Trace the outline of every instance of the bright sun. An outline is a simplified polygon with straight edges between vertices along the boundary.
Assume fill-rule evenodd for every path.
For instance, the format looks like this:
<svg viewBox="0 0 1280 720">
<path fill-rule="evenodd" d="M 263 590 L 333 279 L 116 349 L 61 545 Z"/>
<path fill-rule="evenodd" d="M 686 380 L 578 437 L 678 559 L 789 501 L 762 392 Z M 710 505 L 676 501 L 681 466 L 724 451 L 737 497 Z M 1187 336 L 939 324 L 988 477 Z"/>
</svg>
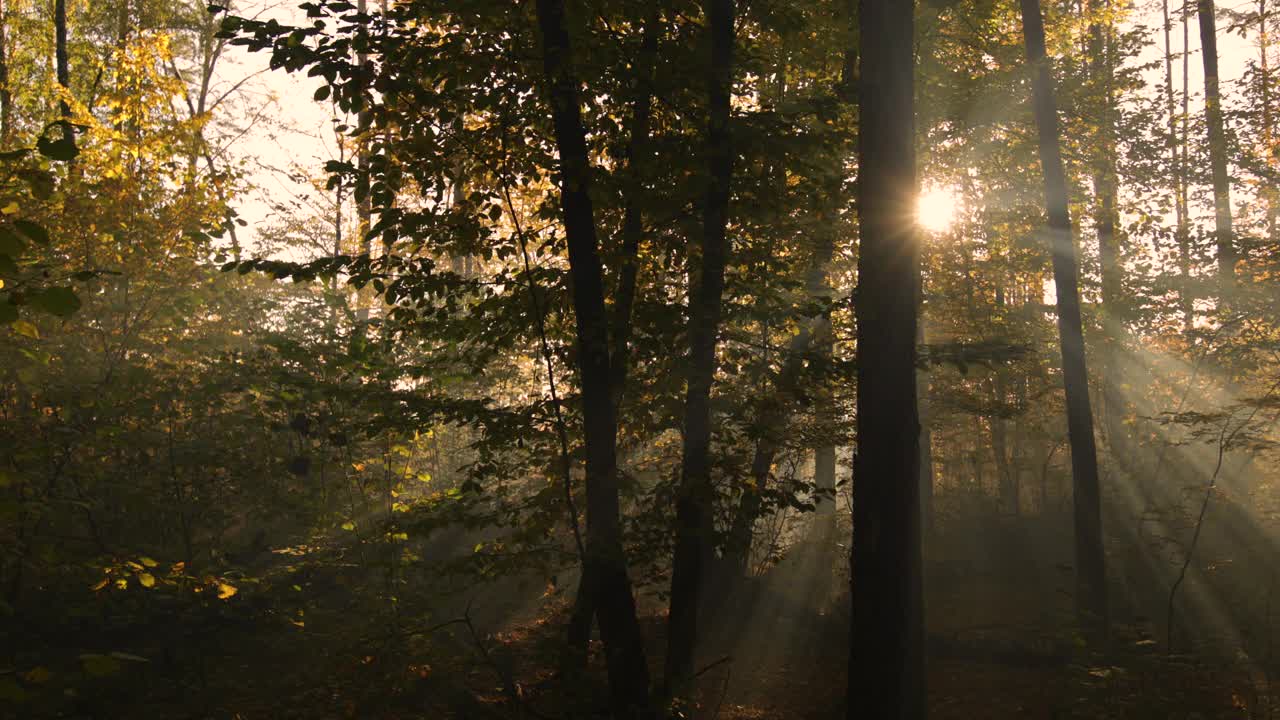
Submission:
<svg viewBox="0 0 1280 720">
<path fill-rule="evenodd" d="M 959 202 L 956 194 L 953 190 L 943 187 L 932 187 L 922 191 L 918 197 L 916 214 L 918 224 L 924 229 L 933 233 L 941 233 L 949 230 L 956 216 Z"/>
</svg>

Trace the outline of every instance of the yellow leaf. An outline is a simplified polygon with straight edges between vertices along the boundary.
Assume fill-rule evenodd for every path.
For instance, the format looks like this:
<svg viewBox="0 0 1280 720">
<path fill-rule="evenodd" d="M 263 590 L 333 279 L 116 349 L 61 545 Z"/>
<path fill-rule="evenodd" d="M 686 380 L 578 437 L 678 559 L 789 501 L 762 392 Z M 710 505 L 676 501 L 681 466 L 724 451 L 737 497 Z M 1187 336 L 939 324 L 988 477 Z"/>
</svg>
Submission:
<svg viewBox="0 0 1280 720">
<path fill-rule="evenodd" d="M 217 585 L 218 589 L 218 598 L 224 600 L 228 599 L 238 593 L 238 589 L 235 587 L 225 582 L 219 581 Z"/>
<path fill-rule="evenodd" d="M 149 573 L 143 572 L 136 575 L 141 585 L 146 588 L 151 588 L 155 586 L 156 582 L 154 576 Z"/>
<path fill-rule="evenodd" d="M 114 584 L 118 589 L 123 590 L 127 589 L 128 585 L 127 579 L 122 578 L 116 580 Z"/>
<path fill-rule="evenodd" d="M 356 526 L 353 521 L 347 521 L 341 524 L 341 529 L 348 531 L 354 531 Z"/>
<path fill-rule="evenodd" d="M 42 684 L 46 682 L 52 677 L 52 673 L 46 668 L 42 666 L 38 666 L 22 674 L 23 679 L 32 684 Z"/>
<path fill-rule="evenodd" d="M 143 556 L 137 559 L 141 564 L 148 568 L 153 568 L 157 566 L 157 562 L 153 559 L 147 556 Z"/>
<path fill-rule="evenodd" d="M 90 589 L 95 592 L 99 591 L 106 587 L 109 581 L 106 577 L 104 579 L 92 586 Z"/>
<path fill-rule="evenodd" d="M 432 476 L 428 473 L 423 472 L 417 475 L 417 479 L 422 482 L 427 483 L 432 482 Z"/>
<path fill-rule="evenodd" d="M 7 215 L 12 215 L 18 213 L 20 209 L 20 207 L 16 201 L 11 201 L 0 209 L 0 213 Z"/>
<path fill-rule="evenodd" d="M 34 339 L 39 339 L 39 332 L 33 324 L 27 321 L 19 319 L 12 322 L 11 327 L 17 334 Z"/>
</svg>

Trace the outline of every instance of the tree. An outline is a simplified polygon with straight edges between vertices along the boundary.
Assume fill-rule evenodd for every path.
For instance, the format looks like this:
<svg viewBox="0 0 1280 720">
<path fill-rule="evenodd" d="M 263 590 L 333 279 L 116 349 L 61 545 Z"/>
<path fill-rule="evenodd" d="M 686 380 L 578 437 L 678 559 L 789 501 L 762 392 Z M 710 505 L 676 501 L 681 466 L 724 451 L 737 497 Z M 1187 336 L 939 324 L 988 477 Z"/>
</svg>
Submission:
<svg viewBox="0 0 1280 720">
<path fill-rule="evenodd" d="M 709 0 L 705 5 L 708 27 L 710 57 L 707 71 L 708 109 L 705 151 L 707 187 L 703 210 L 700 262 L 696 276 L 690 278 L 689 323 L 689 374 L 685 402 L 684 441 L 680 483 L 677 491 L 676 538 L 671 581 L 671 608 L 668 626 L 668 649 L 665 678 L 668 691 L 680 693 L 692 678 L 700 592 L 714 547 L 712 508 L 715 490 L 711 482 L 710 449 L 712 426 L 710 396 L 716 369 L 716 348 L 729 247 L 726 231 L 733 161 L 733 150 L 730 127 L 730 104 L 732 88 L 735 17 L 735 0 Z"/>
<path fill-rule="evenodd" d="M 1224 293 L 1235 281 L 1237 254 L 1233 226 L 1230 184 L 1218 66 L 1215 0 L 1198 0 L 1197 5 L 1205 90 L 1205 108 L 1215 216 L 1215 236 L 1219 281 Z"/>
<path fill-rule="evenodd" d="M 860 52 L 857 208 L 859 220 L 858 281 L 856 301 L 857 343 L 857 453 L 854 470 L 852 574 L 852 625 L 848 693 L 848 718 L 924 719 L 925 713 L 921 537 L 919 493 L 919 427 L 915 376 L 920 243 L 915 225 L 916 185 L 914 111 L 914 3 L 889 0 L 862 0 L 859 7 L 859 48 Z"/>
<path fill-rule="evenodd" d="M 1047 228 L 1057 300 L 1058 327 L 1061 349 L 1073 486 L 1076 570 L 1077 582 L 1076 600 L 1078 619 L 1093 643 L 1105 643 L 1108 619 L 1104 550 L 1102 540 L 1100 490 L 1080 306 L 1078 276 L 1065 172 L 1062 160 L 1050 62 L 1046 54 L 1044 29 L 1039 0 L 1021 0 L 1022 22 L 1027 55 L 1032 75 L 1033 111 L 1037 128 L 1047 216 Z"/>
<path fill-rule="evenodd" d="M 583 575 L 588 594 L 593 597 L 608 658 L 611 700 L 616 717 L 632 717 L 648 705 L 648 672 L 622 543 L 617 479 L 616 414 L 611 383 L 607 317 L 604 301 L 603 274 L 597 246 L 595 222 L 589 191 L 589 159 L 579 103 L 579 83 L 571 67 L 570 39 L 563 0 L 539 0 L 536 7 L 542 41 L 546 94 L 551 107 L 556 145 L 559 152 L 561 208 L 568 246 L 577 339 L 586 450 L 587 498 L 587 529 Z"/>
</svg>

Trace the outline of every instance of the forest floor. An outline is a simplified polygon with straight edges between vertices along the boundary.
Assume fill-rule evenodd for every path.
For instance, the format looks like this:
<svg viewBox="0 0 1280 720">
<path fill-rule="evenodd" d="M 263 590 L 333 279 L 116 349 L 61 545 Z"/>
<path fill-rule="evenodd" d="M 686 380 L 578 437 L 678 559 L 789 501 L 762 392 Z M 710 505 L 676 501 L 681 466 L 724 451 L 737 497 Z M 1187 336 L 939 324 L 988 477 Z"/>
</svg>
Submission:
<svg viewBox="0 0 1280 720">
<path fill-rule="evenodd" d="M 6 639 L 32 650 L 13 654 L 14 669 L 0 675 L 0 718 L 151 718 L 239 720 L 370 720 L 605 717 L 603 663 L 598 642 L 593 644 L 592 671 L 573 691 L 580 696 L 570 705 L 556 676 L 566 612 L 565 592 L 512 578 L 426 611 L 404 599 L 394 615 L 372 589 L 368 574 L 299 579 L 292 592 L 307 598 L 292 608 L 278 597 L 254 606 L 251 590 L 199 613 L 173 613 L 165 621 L 155 604 L 102 606 L 98 614 L 75 619 L 52 607 L 47 617 L 28 616 Z M 942 564 L 930 570 L 928 703 L 932 720 L 1120 718 L 1138 720 L 1270 719 L 1275 708 L 1266 682 L 1237 662 L 1165 654 L 1153 640 L 1121 631 L 1105 661 L 1087 653 L 1063 631 L 1062 607 L 1049 607 L 1054 583 L 1024 573 L 1004 575 L 979 567 L 944 573 Z M 830 572 L 839 546 L 814 544 L 793 551 L 786 559 L 732 594 L 732 601 L 709 616 L 697 695 L 687 716 L 707 720 L 801 720 L 843 717 L 848 656 L 847 586 Z M 654 601 L 642 604 L 646 646 L 656 679 L 665 646 L 665 620 Z M 117 661 L 85 660 L 110 656 L 123 653 Z"/>
</svg>

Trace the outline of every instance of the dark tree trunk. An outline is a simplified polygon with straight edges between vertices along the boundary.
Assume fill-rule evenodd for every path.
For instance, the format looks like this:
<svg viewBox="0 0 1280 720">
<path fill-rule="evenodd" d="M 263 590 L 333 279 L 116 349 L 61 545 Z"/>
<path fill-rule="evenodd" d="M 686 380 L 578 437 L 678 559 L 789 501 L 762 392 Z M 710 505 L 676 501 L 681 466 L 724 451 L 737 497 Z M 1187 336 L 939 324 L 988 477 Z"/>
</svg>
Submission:
<svg viewBox="0 0 1280 720">
<path fill-rule="evenodd" d="M 589 161 L 579 102 L 579 83 L 571 67 L 570 38 L 566 25 L 564 0 L 538 0 L 536 8 L 543 47 L 547 97 L 552 109 L 555 139 L 560 158 L 561 203 L 569 258 L 577 336 L 586 452 L 587 537 L 583 574 L 589 579 L 582 590 L 592 597 L 607 657 L 611 703 L 615 717 L 634 717 L 647 707 L 649 678 L 622 541 L 616 459 L 616 418 L 610 385 L 609 342 L 602 273 L 589 188 Z"/>
<path fill-rule="evenodd" d="M 67 28 L 66 0 L 55 0 L 54 5 L 55 39 L 55 65 L 57 82 L 66 94 L 70 92 L 68 51 L 67 44 L 68 33 Z M 68 142 L 74 143 L 74 130 L 69 121 L 72 110 L 64 97 L 59 103 L 61 116 L 63 120 L 63 131 L 64 139 Z"/>
<path fill-rule="evenodd" d="M 627 191 L 621 235 L 621 266 L 615 292 L 614 314 L 612 319 L 611 394 L 616 413 L 620 413 L 629 365 L 633 310 L 638 278 L 638 252 L 643 233 L 643 218 L 641 212 L 644 172 L 643 161 L 648 151 L 652 109 L 653 75 L 659 36 L 659 19 L 656 3 L 651 9 L 644 28 L 640 55 L 637 60 L 637 80 L 629 127 L 629 139 L 626 155 Z M 591 580 L 583 573 L 571 613 L 566 656 L 563 660 L 565 670 L 578 671 L 584 669 L 595 610 L 591 593 L 585 591 Z"/>
<path fill-rule="evenodd" d="M 919 490 L 919 425 L 916 402 L 916 354 L 919 269 L 919 241 L 914 219 L 916 187 L 914 112 L 914 3 L 895 0 L 861 0 L 859 23 L 860 74 L 859 83 L 860 118 L 857 199 L 860 228 L 856 314 L 858 346 L 857 395 L 857 451 L 854 476 L 852 569 L 852 624 L 847 711 L 850 719 L 915 720 L 926 716 Z"/>
<path fill-rule="evenodd" d="M 735 0 L 709 0 L 704 4 L 710 38 L 710 57 L 708 69 L 707 190 L 704 205 L 700 270 L 690 292 L 689 324 L 690 362 L 686 396 L 682 467 L 676 502 L 676 537 L 672 571 L 667 660 L 664 674 L 668 692 L 681 694 L 692 677 L 700 591 L 713 545 L 712 506 L 714 491 L 710 476 L 710 451 L 711 429 L 710 393 L 716 366 L 715 352 L 720 320 L 725 267 L 728 253 L 726 230 L 733 157 L 729 127 L 735 16 Z"/>
<path fill-rule="evenodd" d="M 9 86 L 8 27 L 8 15 L 7 0 L 0 0 L 0 149 L 7 149 L 7 144 L 12 132 L 12 94 Z"/>
<path fill-rule="evenodd" d="M 1062 354 L 1068 430 L 1071 455 L 1074 499 L 1075 555 L 1077 578 L 1076 601 L 1078 618 L 1092 643 L 1105 644 L 1108 623 L 1107 594 L 1101 524 L 1100 491 L 1084 346 L 1078 285 L 1078 275 L 1069 209 L 1066 179 L 1062 161 L 1050 63 L 1046 54 L 1043 21 L 1039 0 L 1021 0 L 1022 19 L 1028 59 L 1032 67 L 1033 109 L 1039 137 L 1039 151 L 1044 179 L 1048 224 L 1057 301 L 1058 325 Z"/>
<path fill-rule="evenodd" d="M 1218 59 L 1216 36 L 1216 8 L 1213 0 L 1197 0 L 1205 89 L 1205 106 L 1215 212 L 1215 237 L 1220 285 L 1224 291 L 1234 284 L 1235 276 L 1236 253 L 1231 206 L 1226 142 L 1219 84 Z"/>
<path fill-rule="evenodd" d="M 640 52 L 636 65 L 636 81 L 625 161 L 627 194 L 621 231 L 621 261 L 615 296 L 611 363 L 614 404 L 620 404 L 629 367 L 632 317 L 638 279 L 638 251 L 644 233 L 641 209 L 644 198 L 645 160 L 648 154 L 652 109 L 654 73 L 660 28 L 657 3 L 653 4 L 645 21 Z"/>
</svg>

